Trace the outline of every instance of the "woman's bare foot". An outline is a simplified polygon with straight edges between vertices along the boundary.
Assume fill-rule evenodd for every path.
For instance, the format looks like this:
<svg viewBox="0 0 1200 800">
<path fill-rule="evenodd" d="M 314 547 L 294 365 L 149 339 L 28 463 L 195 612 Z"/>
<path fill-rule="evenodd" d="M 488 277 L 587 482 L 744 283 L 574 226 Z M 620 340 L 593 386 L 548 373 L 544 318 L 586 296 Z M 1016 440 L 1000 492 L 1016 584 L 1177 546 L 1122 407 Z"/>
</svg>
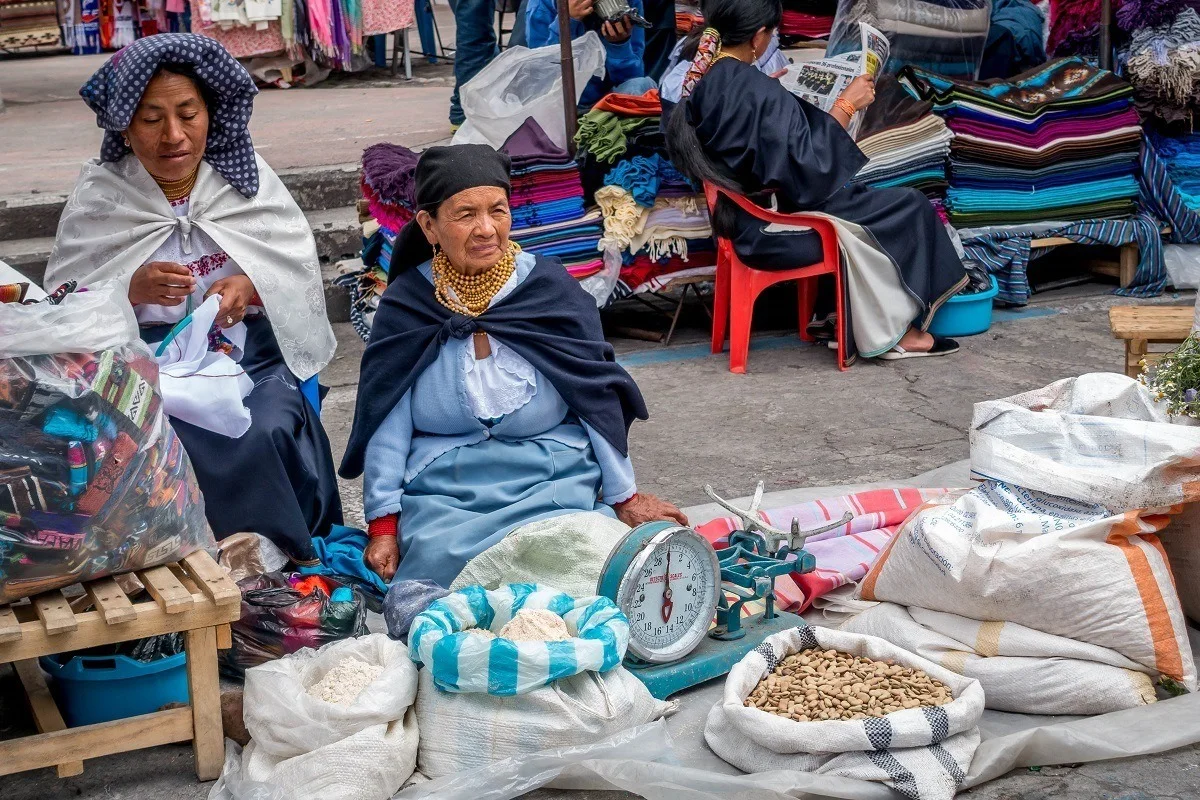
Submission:
<svg viewBox="0 0 1200 800">
<path fill-rule="evenodd" d="M 911 327 L 902 337 L 898 343 L 899 347 L 908 352 L 928 352 L 934 347 L 934 337 L 930 334 Z"/>
</svg>

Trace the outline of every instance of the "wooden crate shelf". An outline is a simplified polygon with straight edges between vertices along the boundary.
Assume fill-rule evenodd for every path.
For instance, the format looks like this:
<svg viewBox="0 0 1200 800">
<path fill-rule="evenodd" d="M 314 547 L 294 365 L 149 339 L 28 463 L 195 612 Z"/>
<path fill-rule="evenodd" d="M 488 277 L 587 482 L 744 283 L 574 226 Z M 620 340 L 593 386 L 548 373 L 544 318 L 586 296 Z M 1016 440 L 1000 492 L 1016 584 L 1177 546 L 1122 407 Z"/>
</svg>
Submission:
<svg viewBox="0 0 1200 800">
<path fill-rule="evenodd" d="M 229 624 L 240 617 L 240 594 L 236 585 L 206 552 L 201 551 L 172 564 L 136 572 L 148 595 L 132 601 L 113 578 L 103 578 L 81 585 L 93 607 L 85 611 L 74 611 L 61 590 L 43 593 L 25 601 L 0 607 L 0 663 L 12 663 L 24 689 L 39 734 L 0 742 L 0 776 L 47 767 L 56 767 L 60 778 L 81 774 L 84 760 L 165 744 L 192 741 L 199 780 L 212 780 L 220 775 L 224 756 L 216 650 L 230 647 Z M 37 661 L 39 657 L 170 633 L 184 633 L 190 705 L 100 724 L 67 728 Z"/>
</svg>

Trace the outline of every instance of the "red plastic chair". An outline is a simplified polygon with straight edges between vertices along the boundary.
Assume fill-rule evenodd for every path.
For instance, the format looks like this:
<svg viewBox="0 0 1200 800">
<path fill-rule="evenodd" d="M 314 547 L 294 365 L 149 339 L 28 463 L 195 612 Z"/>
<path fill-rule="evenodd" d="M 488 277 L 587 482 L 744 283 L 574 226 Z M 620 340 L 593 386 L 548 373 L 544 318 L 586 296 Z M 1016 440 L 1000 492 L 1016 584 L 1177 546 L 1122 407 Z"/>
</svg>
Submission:
<svg viewBox="0 0 1200 800">
<path fill-rule="evenodd" d="M 717 235 L 717 265 L 712 334 L 712 353 L 717 354 L 723 351 L 728 326 L 730 339 L 730 372 L 745 374 L 748 355 L 753 308 L 758 297 L 767 287 L 786 281 L 798 281 L 799 317 L 799 334 L 802 341 L 813 341 L 807 330 L 807 324 L 812 317 L 816 299 L 816 280 L 820 275 L 832 274 L 835 282 L 837 322 L 836 327 L 838 370 L 847 370 L 844 303 L 839 247 L 835 228 L 827 219 L 802 213 L 782 214 L 759 207 L 745 197 L 706 183 L 704 188 L 710 214 L 714 214 L 718 197 L 723 195 L 751 216 L 768 224 L 799 225 L 809 227 L 821 237 L 823 258 L 819 263 L 787 270 L 774 271 L 756 270 L 744 264 L 737 256 L 730 241 Z"/>
</svg>

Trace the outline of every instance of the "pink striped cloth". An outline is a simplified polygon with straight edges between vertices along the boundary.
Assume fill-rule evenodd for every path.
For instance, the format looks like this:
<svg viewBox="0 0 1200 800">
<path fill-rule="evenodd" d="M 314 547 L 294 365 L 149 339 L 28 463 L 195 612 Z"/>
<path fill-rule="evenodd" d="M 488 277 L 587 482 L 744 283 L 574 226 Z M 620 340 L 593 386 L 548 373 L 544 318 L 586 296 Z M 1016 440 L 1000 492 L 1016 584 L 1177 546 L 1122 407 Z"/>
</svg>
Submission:
<svg viewBox="0 0 1200 800">
<path fill-rule="evenodd" d="M 793 573 L 776 579 L 777 606 L 784 610 L 799 613 L 809 608 L 814 600 L 841 586 L 861 580 L 877 556 L 904 522 L 927 501 L 945 494 L 951 490 L 903 488 L 873 490 L 818 500 L 762 512 L 765 521 L 777 528 L 789 529 L 793 518 L 798 519 L 802 530 L 817 528 L 850 512 L 854 517 L 848 524 L 808 539 L 805 548 L 816 557 L 816 570 L 806 574 Z M 740 526 L 740 519 L 720 518 L 699 526 L 695 529 L 719 550 L 728 547 L 728 535 Z"/>
</svg>

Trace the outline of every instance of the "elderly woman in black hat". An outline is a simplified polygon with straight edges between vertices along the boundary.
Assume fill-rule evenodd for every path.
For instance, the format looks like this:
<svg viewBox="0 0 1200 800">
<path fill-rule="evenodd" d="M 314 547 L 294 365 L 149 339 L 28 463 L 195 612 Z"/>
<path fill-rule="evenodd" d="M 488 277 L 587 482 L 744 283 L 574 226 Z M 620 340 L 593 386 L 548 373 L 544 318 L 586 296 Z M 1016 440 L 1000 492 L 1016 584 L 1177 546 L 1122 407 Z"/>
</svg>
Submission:
<svg viewBox="0 0 1200 800">
<path fill-rule="evenodd" d="M 316 564 L 317 552 L 311 538 L 325 536 L 343 519 L 330 446 L 314 404 L 306 400 L 300 387 L 315 389 L 316 374 L 331 360 L 337 344 L 326 316 L 318 256 L 309 224 L 279 178 L 255 152 L 248 128 L 256 88 L 251 76 L 217 41 L 192 34 L 162 34 L 143 38 L 112 56 L 80 91 L 105 133 L 99 159 L 86 163 L 61 218 L 45 281 L 51 289 L 73 279 L 83 286 L 113 279 L 125 284 L 145 341 L 158 344 L 205 315 L 215 323 L 194 334 L 209 337 L 209 350 L 231 354 L 253 385 L 237 415 L 211 411 L 215 403 L 206 404 L 203 377 L 184 408 L 165 407 L 196 471 L 211 526 L 218 537 L 249 530 L 267 536 L 299 564 Z"/>
<path fill-rule="evenodd" d="M 637 491 L 628 452 L 628 429 L 634 418 L 647 418 L 646 406 L 634 381 L 615 361 L 613 350 L 604 340 L 595 302 L 556 261 L 526 254 L 510 239 L 509 158 L 482 144 L 431 148 L 422 155 L 416 170 L 417 217 L 401 233 L 393 259 L 391 283 L 382 298 L 362 363 L 356 415 L 341 474 L 349 479 L 364 473 L 364 507 L 371 534 L 365 560 L 386 580 L 428 580 L 448 587 L 469 560 L 522 524 L 571 512 L 598 511 L 632 525 L 661 518 L 686 522 L 674 505 Z"/>
</svg>

